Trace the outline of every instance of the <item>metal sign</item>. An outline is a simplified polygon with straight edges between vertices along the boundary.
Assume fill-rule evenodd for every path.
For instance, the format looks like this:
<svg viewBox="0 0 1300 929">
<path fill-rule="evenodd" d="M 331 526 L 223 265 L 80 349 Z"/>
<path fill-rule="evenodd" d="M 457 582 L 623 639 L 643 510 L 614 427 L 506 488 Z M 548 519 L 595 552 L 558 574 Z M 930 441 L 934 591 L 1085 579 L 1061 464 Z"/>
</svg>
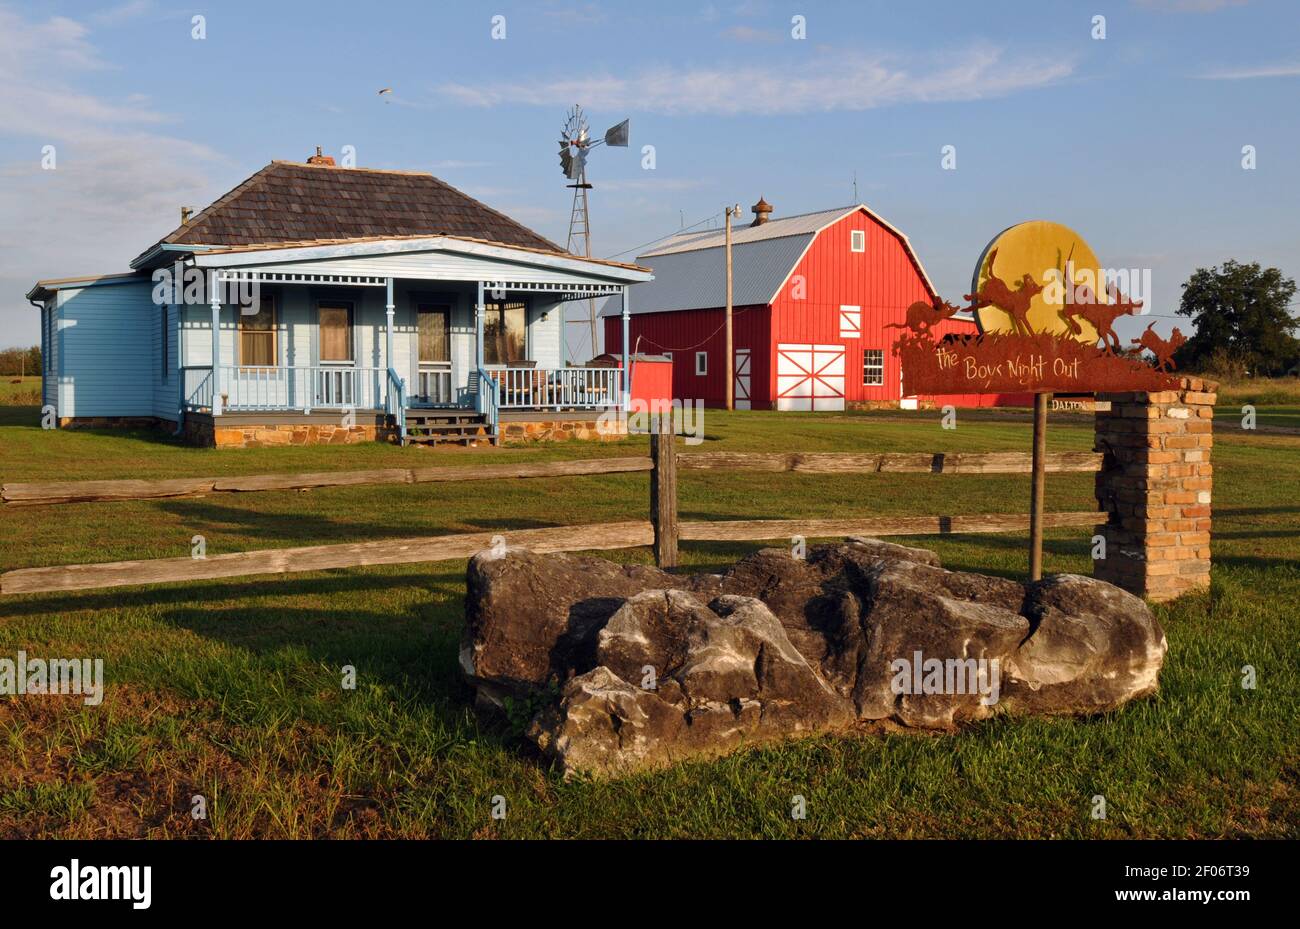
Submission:
<svg viewBox="0 0 1300 929">
<path fill-rule="evenodd" d="M 907 309 L 906 322 L 893 327 L 905 330 L 893 347 L 903 366 L 903 395 L 994 392 L 1071 393 L 1103 391 L 1156 391 L 1174 388 L 1172 353 L 1186 340 L 1177 330 L 1166 340 L 1150 327 L 1131 343 L 1140 347 L 1128 352 L 1113 328 L 1119 318 L 1140 313 L 1144 304 L 1125 295 L 1106 275 L 1086 242 L 1070 229 L 1055 223 L 1039 221 L 1014 226 L 995 237 L 979 256 L 967 307 L 956 307 L 945 301 L 915 303 Z M 933 327 L 964 309 L 975 318 L 978 333 L 938 336 Z M 1140 354 L 1144 348 L 1156 356 L 1154 367 Z"/>
</svg>

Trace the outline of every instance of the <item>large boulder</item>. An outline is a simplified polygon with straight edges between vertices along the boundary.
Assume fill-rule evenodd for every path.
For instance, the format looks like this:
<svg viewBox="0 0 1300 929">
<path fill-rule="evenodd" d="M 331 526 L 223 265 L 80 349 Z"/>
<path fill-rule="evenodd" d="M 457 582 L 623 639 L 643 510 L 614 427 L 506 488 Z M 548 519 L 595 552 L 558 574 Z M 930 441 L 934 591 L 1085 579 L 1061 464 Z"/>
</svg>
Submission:
<svg viewBox="0 0 1300 929">
<path fill-rule="evenodd" d="M 782 548 L 758 551 L 719 575 L 680 575 L 593 558 L 515 550 L 478 556 L 470 562 L 463 667 L 482 704 L 498 704 L 509 694 L 549 701 L 528 727 L 528 736 L 565 770 L 610 774 L 733 750 L 738 746 L 886 722 L 910 727 L 946 730 L 996 714 L 1088 714 L 1108 710 L 1155 690 L 1166 646 L 1163 633 L 1144 602 L 1102 581 L 1065 574 L 1026 586 L 1008 579 L 942 569 L 935 553 L 869 539 L 851 539 L 844 543 L 811 547 L 803 559 Z"/>
</svg>

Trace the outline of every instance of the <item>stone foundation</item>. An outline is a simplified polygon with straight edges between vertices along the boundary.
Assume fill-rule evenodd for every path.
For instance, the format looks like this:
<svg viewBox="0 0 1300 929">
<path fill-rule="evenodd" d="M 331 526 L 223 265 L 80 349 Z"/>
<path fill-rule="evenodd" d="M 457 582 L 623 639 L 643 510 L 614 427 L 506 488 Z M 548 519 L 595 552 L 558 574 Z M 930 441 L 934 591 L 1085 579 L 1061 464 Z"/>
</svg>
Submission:
<svg viewBox="0 0 1300 929">
<path fill-rule="evenodd" d="M 1209 589 L 1211 564 L 1212 418 L 1218 384 L 1184 376 L 1177 391 L 1097 394 L 1098 401 L 1110 401 L 1110 410 L 1097 412 L 1095 450 L 1104 453 L 1103 465 L 1096 477 L 1096 498 L 1109 519 L 1103 528 L 1106 558 L 1094 561 L 1094 576 L 1152 600 L 1169 600 L 1191 591 Z"/>
<path fill-rule="evenodd" d="M 208 415 L 196 414 L 186 417 L 184 432 L 185 439 L 190 444 L 212 448 L 251 448 L 322 444 L 341 445 L 375 441 L 396 442 L 398 437 L 397 430 L 378 420 L 346 425 L 337 420 L 269 421 L 265 419 L 252 419 L 242 422 L 236 417 L 222 417 L 219 421 Z"/>
<path fill-rule="evenodd" d="M 212 445 L 218 448 L 253 448 L 279 446 L 331 444 L 344 445 L 378 441 L 397 442 L 397 430 L 381 425 L 281 424 L 251 424 L 235 426 L 219 426 L 214 429 Z"/>
<path fill-rule="evenodd" d="M 502 443 L 520 443 L 576 440 L 601 441 L 616 441 L 626 437 L 626 423 L 612 419 L 608 422 L 599 422 L 595 419 L 502 420 L 497 426 Z"/>
</svg>

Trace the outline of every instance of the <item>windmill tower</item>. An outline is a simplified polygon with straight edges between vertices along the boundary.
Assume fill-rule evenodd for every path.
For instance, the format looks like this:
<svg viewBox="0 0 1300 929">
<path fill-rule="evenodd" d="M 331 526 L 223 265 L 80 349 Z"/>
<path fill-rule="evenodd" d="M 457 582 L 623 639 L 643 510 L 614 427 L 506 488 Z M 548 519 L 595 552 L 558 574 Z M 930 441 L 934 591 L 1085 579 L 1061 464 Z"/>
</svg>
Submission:
<svg viewBox="0 0 1300 929">
<path fill-rule="evenodd" d="M 591 251 L 588 192 L 592 187 L 586 176 L 586 162 L 589 150 L 602 144 L 615 147 L 627 147 L 629 138 L 629 120 L 625 120 L 607 130 L 603 138 L 595 141 L 590 140 L 588 123 L 580 105 L 576 105 L 567 112 L 559 143 L 561 167 L 566 178 L 574 182 L 566 185 L 574 191 L 566 250 L 573 254 L 591 258 Z M 597 323 L 593 299 L 588 298 L 588 321 L 590 326 L 591 354 L 596 354 L 597 338 Z"/>
</svg>

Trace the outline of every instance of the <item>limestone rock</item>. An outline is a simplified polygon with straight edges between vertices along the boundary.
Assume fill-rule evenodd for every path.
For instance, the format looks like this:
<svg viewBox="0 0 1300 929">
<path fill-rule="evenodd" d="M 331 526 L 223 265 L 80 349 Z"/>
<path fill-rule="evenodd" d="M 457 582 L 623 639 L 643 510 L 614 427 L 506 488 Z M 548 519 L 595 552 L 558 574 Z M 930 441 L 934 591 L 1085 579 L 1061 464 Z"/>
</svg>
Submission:
<svg viewBox="0 0 1300 929">
<path fill-rule="evenodd" d="M 561 696 L 530 723 L 529 736 L 567 772 L 617 773 L 789 737 L 883 724 L 946 730 L 999 713 L 1085 715 L 1108 710 L 1155 690 L 1166 647 L 1164 633 L 1142 600 L 1095 579 L 1063 574 L 1026 586 L 1012 580 L 943 569 L 934 553 L 868 539 L 853 539 L 841 544 L 814 546 L 799 560 L 784 548 L 758 551 L 719 575 L 674 575 L 648 567 L 620 565 L 597 558 L 509 550 L 503 555 L 481 554 L 470 562 L 462 664 L 482 703 L 499 703 L 508 693 L 539 695 L 555 683 Z"/>
<path fill-rule="evenodd" d="M 707 607 L 686 591 L 646 591 L 627 600 L 598 635 L 597 668 L 568 680 L 557 708 L 540 713 L 527 732 L 544 753 L 554 758 L 566 773 L 581 771 L 609 774 L 668 763 L 686 757 L 717 755 L 740 746 L 852 726 L 856 720 L 851 703 L 835 693 L 791 644 L 781 623 L 760 600 L 734 596 L 719 597 Z"/>
<path fill-rule="evenodd" d="M 595 636 L 625 599 L 645 590 L 687 585 L 700 590 L 717 589 L 718 578 L 705 575 L 687 580 L 647 566 L 617 564 L 598 558 L 534 553 L 523 549 L 509 549 L 500 555 L 487 550 L 470 559 L 467 576 L 466 613 L 467 626 L 460 653 L 460 664 L 468 679 L 493 703 L 500 694 L 537 692 L 554 680 L 561 681 L 593 666 Z"/>
<path fill-rule="evenodd" d="M 1104 581 L 1081 575 L 1053 575 L 1029 586 L 1025 612 L 1035 626 L 1033 633 L 1003 670 L 1011 675 L 1004 687 L 1004 699 L 1011 711 L 1040 714 L 1084 714 L 1114 709 L 1133 698 L 1153 693 L 1158 687 L 1158 674 L 1168 647 L 1162 627 L 1141 599 Z"/>
</svg>

